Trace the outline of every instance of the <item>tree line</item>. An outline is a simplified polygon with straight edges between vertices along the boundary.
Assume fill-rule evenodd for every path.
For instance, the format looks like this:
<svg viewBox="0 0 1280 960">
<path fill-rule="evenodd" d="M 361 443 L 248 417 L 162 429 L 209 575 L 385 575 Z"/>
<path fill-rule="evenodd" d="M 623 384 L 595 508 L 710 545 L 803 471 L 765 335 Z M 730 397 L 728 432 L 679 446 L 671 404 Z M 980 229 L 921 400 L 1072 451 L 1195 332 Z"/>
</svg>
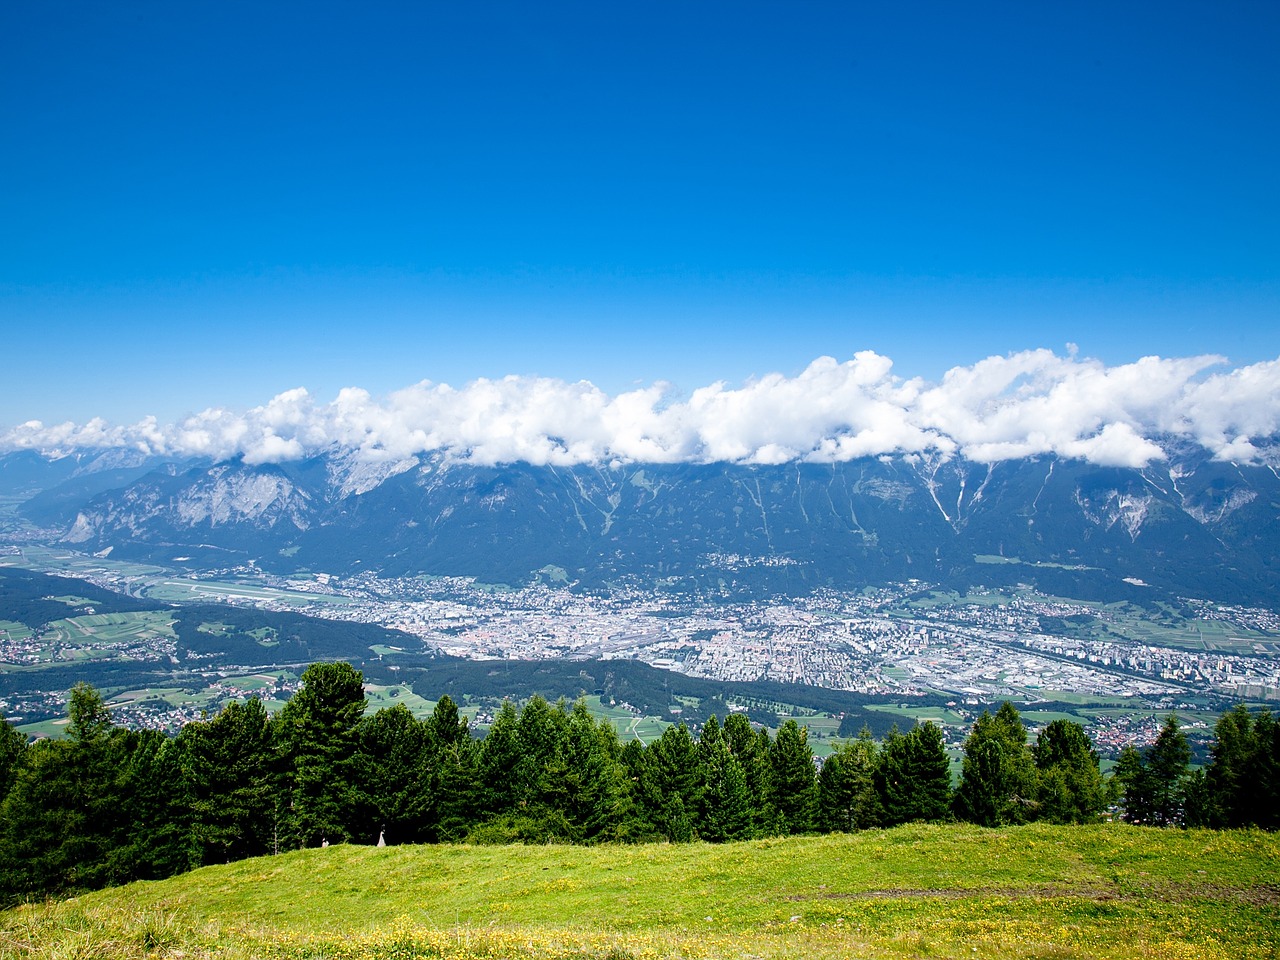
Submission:
<svg viewBox="0 0 1280 960">
<path fill-rule="evenodd" d="M 982 824 L 1096 822 L 1113 803 L 1133 822 L 1168 825 L 1277 828 L 1280 728 L 1269 713 L 1253 715 L 1241 707 L 1221 717 L 1208 769 L 1191 771 L 1186 740 L 1172 717 L 1148 751 L 1125 750 L 1113 777 L 1104 780 L 1093 745 L 1079 724 L 1055 719 L 1031 743 L 1014 705 L 981 715 L 966 740 L 959 783 L 954 788 L 940 728 L 926 722 L 875 741 L 867 729 L 817 766 L 803 726 L 787 719 L 773 736 L 738 713 L 708 719 L 697 738 L 681 723 L 650 743 L 622 742 L 611 723 L 594 719 L 583 705 L 533 698 L 520 709 L 505 701 L 484 739 L 478 741 L 449 696 L 421 721 L 402 705 L 367 714 L 362 674 L 346 663 L 314 663 L 303 673 L 301 689 L 272 717 L 257 699 L 229 704 L 210 720 L 189 724 L 176 736 L 115 726 L 98 691 L 84 684 L 72 690 L 67 738 L 29 743 L 9 724 L 0 722 L 0 894 L 7 902 L 163 877 L 203 865 L 330 843 L 721 841 L 956 819 Z"/>
</svg>

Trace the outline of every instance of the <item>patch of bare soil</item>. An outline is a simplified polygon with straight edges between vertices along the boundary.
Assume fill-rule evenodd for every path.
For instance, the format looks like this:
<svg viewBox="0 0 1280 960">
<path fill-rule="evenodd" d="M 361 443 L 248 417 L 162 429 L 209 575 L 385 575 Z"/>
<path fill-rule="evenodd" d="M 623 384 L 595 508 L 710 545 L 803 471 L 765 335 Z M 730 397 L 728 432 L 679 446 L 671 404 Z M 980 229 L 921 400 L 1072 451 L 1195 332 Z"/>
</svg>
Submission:
<svg viewBox="0 0 1280 960">
<path fill-rule="evenodd" d="M 1080 899 L 1100 902 L 1141 899 L 1181 902 L 1193 900 L 1238 901 L 1257 906 L 1280 906 L 1280 885 L 1237 886 L 1208 883 L 1192 883 L 1186 884 L 1158 883 L 1160 884 L 1085 886 L 1055 885 L 1036 885 L 1024 887 L 1003 887 L 987 886 L 961 889 L 913 888 L 879 889 L 845 892 L 822 891 L 786 897 L 790 901 L 830 900 L 925 899 L 944 899 L 948 900 L 997 897 L 1011 899 Z"/>
</svg>

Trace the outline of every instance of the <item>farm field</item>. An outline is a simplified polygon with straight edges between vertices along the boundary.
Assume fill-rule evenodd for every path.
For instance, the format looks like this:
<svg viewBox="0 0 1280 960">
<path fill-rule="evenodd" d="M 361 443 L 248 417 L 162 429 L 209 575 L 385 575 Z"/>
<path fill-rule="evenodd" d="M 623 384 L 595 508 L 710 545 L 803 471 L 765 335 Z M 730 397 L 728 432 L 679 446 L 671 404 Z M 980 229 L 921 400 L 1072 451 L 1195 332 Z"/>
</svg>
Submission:
<svg viewBox="0 0 1280 960">
<path fill-rule="evenodd" d="M 329 594 L 300 592 L 234 581 L 202 580 L 198 581 L 186 578 L 156 578 L 148 580 L 137 589 L 137 595 L 166 603 L 233 601 L 252 601 L 256 602 L 275 601 L 288 602 L 307 606 L 346 605 L 350 603 L 349 599 Z"/>
<path fill-rule="evenodd" d="M 955 825 L 914 825 L 860 834 L 780 839 L 720 845 L 331 847 L 205 868 L 173 879 L 94 893 L 61 903 L 28 905 L 0 914 L 0 958 L 55 956 L 211 958 L 504 958 L 838 958 L 963 957 L 1143 960 L 1223 960 L 1274 957 L 1280 948 L 1280 838 L 1257 832 L 1168 831 L 1110 824 L 1071 828 L 1042 825 L 994 830 Z"/>
</svg>

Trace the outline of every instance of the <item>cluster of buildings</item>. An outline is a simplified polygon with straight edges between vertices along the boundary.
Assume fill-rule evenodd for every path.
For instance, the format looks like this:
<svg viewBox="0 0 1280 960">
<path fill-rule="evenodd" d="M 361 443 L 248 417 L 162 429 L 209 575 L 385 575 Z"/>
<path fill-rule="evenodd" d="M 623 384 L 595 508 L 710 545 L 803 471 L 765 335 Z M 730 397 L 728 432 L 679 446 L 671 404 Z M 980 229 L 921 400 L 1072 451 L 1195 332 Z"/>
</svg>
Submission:
<svg viewBox="0 0 1280 960">
<path fill-rule="evenodd" d="M 948 595 L 917 581 L 856 592 L 825 590 L 807 596 L 736 602 L 681 595 L 660 587 L 626 584 L 606 593 L 584 593 L 540 583 L 516 589 L 489 586 L 459 577 L 382 578 L 372 574 L 278 578 L 253 565 L 199 576 L 201 597 L 390 627 L 409 633 L 441 653 L 476 659 L 632 659 L 692 676 L 725 681 L 775 680 L 891 697 L 941 693 L 961 704 L 1015 699 L 1051 701 L 1063 694 L 1173 708 L 1210 699 L 1280 700 L 1280 613 L 1187 600 L 1180 617 L 1134 636 L 1137 613 L 1049 598 L 1032 593 Z M 29 666 L 57 654 L 49 639 L 0 630 L 0 661 Z M 110 655 L 145 659 L 173 656 L 172 638 L 123 641 Z M 95 582 L 138 595 L 147 584 L 124 582 L 106 566 Z M 751 564 L 751 558 L 716 556 L 715 566 Z M 1118 728 L 1100 734 L 1132 737 L 1135 731 Z M 290 690 L 273 688 L 269 695 L 283 699 Z M 257 694 L 227 688 L 226 696 Z"/>
</svg>

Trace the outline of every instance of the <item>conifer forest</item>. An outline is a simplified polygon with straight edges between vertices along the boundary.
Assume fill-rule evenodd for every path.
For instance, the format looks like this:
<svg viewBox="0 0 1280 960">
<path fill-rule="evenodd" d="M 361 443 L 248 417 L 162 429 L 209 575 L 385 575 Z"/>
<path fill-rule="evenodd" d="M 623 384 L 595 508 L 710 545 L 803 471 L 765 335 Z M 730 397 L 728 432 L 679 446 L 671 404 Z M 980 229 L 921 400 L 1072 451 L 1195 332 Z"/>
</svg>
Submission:
<svg viewBox="0 0 1280 960">
<path fill-rule="evenodd" d="M 1174 716 L 1147 750 L 1125 749 L 1112 775 L 1103 777 L 1093 745 L 1079 724 L 1054 719 L 1033 740 L 1011 702 L 977 719 L 964 745 L 961 773 L 955 786 L 940 730 L 926 722 L 876 741 L 866 729 L 817 766 L 804 727 L 789 719 L 771 735 L 739 713 L 704 723 L 697 737 L 682 723 L 648 743 L 622 742 L 611 723 L 595 720 L 583 705 L 533 698 L 519 708 L 507 700 L 484 738 L 478 740 L 448 695 L 422 720 L 401 705 L 367 714 L 362 674 L 345 662 L 326 662 L 307 667 L 301 689 L 273 716 L 255 699 L 230 704 L 212 718 L 187 725 L 177 736 L 116 726 L 96 689 L 80 684 L 73 692 L 66 738 L 29 743 L 9 723 L 0 724 L 0 895 L 7 903 L 174 875 L 196 867 L 325 844 L 528 843 L 712 842 L 956 820 L 987 826 L 1030 822 L 1085 823 L 1111 816 L 1160 827 L 1280 827 L 1280 725 L 1270 713 L 1236 708 L 1218 717 L 1208 765 L 1192 770 L 1190 750 Z"/>
</svg>

